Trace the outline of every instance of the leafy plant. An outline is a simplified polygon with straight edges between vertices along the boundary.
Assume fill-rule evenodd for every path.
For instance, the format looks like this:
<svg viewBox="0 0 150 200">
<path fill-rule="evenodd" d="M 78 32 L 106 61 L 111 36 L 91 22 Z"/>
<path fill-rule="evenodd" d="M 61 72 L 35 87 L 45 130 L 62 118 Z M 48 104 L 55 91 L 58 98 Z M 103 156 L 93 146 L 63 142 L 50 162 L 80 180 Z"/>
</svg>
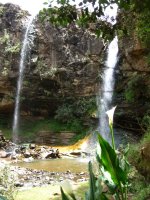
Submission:
<svg viewBox="0 0 150 200">
<path fill-rule="evenodd" d="M 150 128 L 150 113 L 146 113 L 148 114 L 145 114 L 142 120 L 142 125 L 141 123 L 142 127 L 146 130 L 149 130 Z"/>
<path fill-rule="evenodd" d="M 0 6 L 0 16 L 2 16 L 4 12 L 4 7 L 2 6 Z"/>
<path fill-rule="evenodd" d="M 96 102 L 95 97 L 79 97 L 81 98 L 77 98 L 73 99 L 74 98 L 68 99 L 64 99 L 64 103 L 62 103 L 61 107 L 60 105 L 56 111 L 55 119 L 56 117 L 56 119 L 66 123 L 66 122 L 70 122 L 75 120 L 79 120 L 81 121 L 85 119 L 90 118 L 93 113 L 96 109 Z"/>
<path fill-rule="evenodd" d="M 4 34 L 0 39 L 0 43 L 3 44 L 8 44 L 10 41 L 10 35 L 8 34 L 7 29 L 4 29 Z"/>
<path fill-rule="evenodd" d="M 139 173 L 145 177 L 145 179 L 144 181 L 146 185 L 146 180 L 149 181 L 150 179 L 150 163 L 149 159 L 150 143 L 150 129 L 148 128 L 145 134 L 142 139 L 138 143 L 134 144 L 131 145 L 128 156 L 128 159 L 133 166 L 137 169 Z M 138 192 L 139 194 L 139 191 Z"/>
<path fill-rule="evenodd" d="M 138 101 L 142 101 L 147 98 L 147 91 L 148 89 L 143 80 L 144 78 L 143 76 L 136 73 L 134 73 L 131 78 L 128 82 L 127 86 L 125 90 L 125 96 L 126 100 L 130 103 L 133 103 L 138 100 Z"/>
<path fill-rule="evenodd" d="M 20 49 L 21 49 L 21 45 L 20 42 L 18 42 L 15 44 L 12 43 L 11 38 L 7 30 L 8 29 L 4 29 L 4 34 L 0 39 L 0 44 L 5 44 L 5 52 L 8 53 L 19 53 Z"/>
<path fill-rule="evenodd" d="M 149 24 L 150 13 L 148 8 L 146 8 L 143 12 L 138 15 L 136 30 L 136 31 L 138 35 L 138 36 L 143 43 L 148 47 L 149 47 L 150 35 L 150 22 Z"/>
<path fill-rule="evenodd" d="M 116 200 L 117 199 L 126 200 L 127 198 L 128 179 L 128 173 L 129 167 L 127 160 L 126 162 L 125 154 L 122 159 L 117 155 L 116 151 L 110 146 L 108 142 L 103 139 L 102 136 L 99 135 L 98 137 L 100 146 L 101 148 L 101 155 L 98 154 L 97 157 L 98 162 L 100 166 L 100 169 L 104 177 L 106 177 L 106 171 L 110 176 L 108 179 L 106 178 L 105 183 L 109 189 L 109 190 L 113 196 L 114 195 Z"/>
<path fill-rule="evenodd" d="M 17 43 L 14 45 L 13 45 L 9 43 L 5 48 L 5 52 L 8 53 L 19 53 L 19 52 L 21 48 L 21 46 L 19 42 Z"/>
<path fill-rule="evenodd" d="M 99 169 L 100 175 L 97 177 L 93 172 L 92 168 L 92 164 L 93 163 L 89 162 L 89 191 L 86 193 L 85 198 L 87 200 L 98 200 L 100 199 L 105 200 L 112 199 L 112 198 L 116 200 L 127 200 L 127 196 L 129 183 L 128 182 L 129 164 L 127 161 L 126 156 L 128 151 L 127 147 L 122 154 L 117 153 L 115 149 L 114 141 L 113 128 L 113 116 L 115 108 L 115 106 L 113 109 L 108 112 L 107 113 L 109 117 L 109 124 L 111 132 L 112 142 L 112 144 L 113 148 L 99 133 L 98 136 L 98 142 L 100 149 L 97 153 L 97 161 L 99 165 Z M 63 188 L 61 188 L 62 196 L 62 200 L 69 200 L 69 198 L 73 199 L 75 200 L 76 198 L 69 195 L 69 197 L 64 193 Z M 103 186 L 101 186 L 105 184 L 107 186 L 108 190 L 109 191 L 105 194 L 103 191 Z"/>
<path fill-rule="evenodd" d="M 10 169 L 6 166 L 2 169 L 0 169 L 0 187 L 1 185 L 0 190 L 0 200 L 14 200 L 14 195 L 16 191 L 14 183 L 14 177 L 10 171 Z"/>
<path fill-rule="evenodd" d="M 148 186 L 144 188 L 140 188 L 142 189 L 138 191 L 138 195 L 135 197 L 133 197 L 133 200 L 146 200 L 147 199 L 148 200 L 150 196 L 150 186 Z"/>
<path fill-rule="evenodd" d="M 135 32 L 138 37 L 147 46 L 149 46 L 150 30 L 149 22 L 150 8 L 149 0 L 145 0 L 144 2 L 135 0 L 128 1 L 124 0 L 110 0 L 112 1 L 104 0 L 81 0 L 73 5 L 70 0 L 57 0 L 57 6 L 53 6 L 54 0 L 50 1 L 47 1 L 48 7 L 41 10 L 40 15 L 42 21 L 46 20 L 56 26 L 62 26 L 69 27 L 71 24 L 76 25 L 95 32 L 96 35 L 102 37 L 105 41 L 113 39 L 116 32 L 124 36 L 128 35 L 129 36 L 133 36 Z M 106 7 L 112 8 L 112 4 L 117 4 L 118 8 L 119 14 L 116 25 L 112 26 L 112 24 L 108 22 L 104 12 Z M 95 24 L 95 28 L 93 25 L 91 29 L 91 24 Z M 112 23 L 114 20 L 112 18 Z"/>
</svg>

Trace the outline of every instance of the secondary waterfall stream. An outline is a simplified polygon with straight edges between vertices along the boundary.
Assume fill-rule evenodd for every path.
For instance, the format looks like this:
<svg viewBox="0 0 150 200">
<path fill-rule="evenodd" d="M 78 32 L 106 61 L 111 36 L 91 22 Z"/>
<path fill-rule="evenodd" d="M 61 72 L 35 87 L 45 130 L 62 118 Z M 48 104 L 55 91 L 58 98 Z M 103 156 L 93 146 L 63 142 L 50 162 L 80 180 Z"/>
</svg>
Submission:
<svg viewBox="0 0 150 200">
<path fill-rule="evenodd" d="M 110 142 L 110 138 L 108 120 L 106 115 L 106 111 L 110 109 L 112 101 L 113 92 L 114 88 L 114 81 L 115 83 L 114 77 L 114 73 L 115 67 L 117 63 L 118 57 L 118 42 L 117 35 L 110 44 L 109 44 L 107 53 L 107 57 L 105 65 L 105 69 L 103 74 L 102 77 L 103 82 L 102 83 L 100 98 L 98 101 L 99 101 L 98 106 L 99 104 L 99 131 L 102 136 L 109 142 Z"/>
<path fill-rule="evenodd" d="M 20 102 L 21 92 L 23 81 L 25 65 L 26 57 L 27 57 L 27 53 L 29 49 L 29 45 L 31 41 L 29 38 L 30 34 L 30 30 L 31 31 L 33 27 L 32 24 L 34 19 L 33 15 L 29 20 L 27 25 L 25 33 L 22 47 L 21 52 L 19 68 L 19 75 L 17 84 L 17 88 L 15 104 L 14 114 L 13 123 L 13 138 L 12 136 L 13 142 L 17 142 L 18 137 L 19 123 L 19 115 Z"/>
</svg>

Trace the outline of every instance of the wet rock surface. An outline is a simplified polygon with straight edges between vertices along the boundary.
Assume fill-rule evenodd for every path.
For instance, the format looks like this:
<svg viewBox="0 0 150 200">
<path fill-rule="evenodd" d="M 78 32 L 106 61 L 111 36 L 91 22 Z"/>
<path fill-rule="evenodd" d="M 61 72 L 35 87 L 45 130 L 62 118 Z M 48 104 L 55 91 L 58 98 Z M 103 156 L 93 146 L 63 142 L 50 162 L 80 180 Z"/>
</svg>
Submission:
<svg viewBox="0 0 150 200">
<path fill-rule="evenodd" d="M 24 145 L 16 145 L 5 139 L 1 131 L 0 134 L 0 145 L 1 143 L 0 152 L 0 169 L 3 169 L 6 165 L 9 169 L 11 175 L 12 173 L 13 180 L 11 181 L 14 181 L 15 187 L 20 188 L 28 188 L 32 187 L 45 186 L 53 184 L 57 184 L 67 179 L 73 181 L 78 182 L 82 182 L 87 180 L 88 175 L 87 171 L 85 172 L 79 172 L 75 173 L 70 170 L 69 169 L 63 172 L 57 171 L 59 172 L 34 169 L 26 168 L 17 166 L 18 161 L 19 162 L 27 162 L 27 163 L 39 160 L 41 162 L 47 159 L 55 159 L 56 161 L 56 166 L 57 164 L 57 160 L 62 159 L 65 157 L 72 158 L 78 157 L 81 156 L 81 152 L 77 154 L 78 153 L 73 154 L 73 152 L 60 153 L 58 149 L 46 146 L 38 146 L 34 144 Z M 51 165 L 50 161 L 48 165 Z"/>
<path fill-rule="evenodd" d="M 72 157 L 73 154 L 75 157 L 80 156 L 85 152 L 79 151 L 77 152 L 79 153 L 73 152 L 63 153 L 59 152 L 59 150 L 60 149 L 47 146 L 40 146 L 31 143 L 29 144 L 15 145 L 17 144 L 13 143 L 5 138 L 1 130 L 0 131 L 0 158 L 8 158 L 11 160 L 22 161 L 29 162 L 34 160 L 34 159 L 38 160 L 39 159 L 53 159 L 60 158 L 64 156 L 68 156 Z"/>
<path fill-rule="evenodd" d="M 66 172 L 48 172 L 48 171 L 32 169 L 24 168 L 16 166 L 9 165 L 9 168 L 7 162 L 3 160 L 1 160 L 0 169 L 3 169 L 6 165 L 9 170 L 9 174 L 11 175 L 12 180 L 14 183 L 15 187 L 19 188 L 23 188 L 21 187 L 28 189 L 26 188 L 53 185 L 58 184 L 63 181 L 67 179 L 68 180 L 77 182 L 81 183 L 79 182 L 87 181 L 88 179 L 88 174 L 87 172 L 83 172 L 75 173 L 71 172 L 71 170 L 67 170 Z"/>
<path fill-rule="evenodd" d="M 72 171 L 60 172 L 49 172 L 42 170 L 25 169 L 25 168 L 11 166 L 11 172 L 14 173 L 15 173 L 16 181 L 15 180 L 16 187 L 31 187 L 44 186 L 52 184 L 56 184 L 61 182 L 67 179 L 71 181 L 82 182 L 88 180 L 88 174 L 87 172 L 75 173 L 70 172 Z"/>
<path fill-rule="evenodd" d="M 22 187 L 27 188 L 31 187 L 44 186 L 52 184 L 57 184 L 67 179 L 72 181 L 81 182 L 86 181 L 88 176 L 87 170 L 86 172 L 82 172 L 82 171 L 77 173 L 73 172 L 69 169 L 63 172 L 57 171 L 59 172 L 34 169 L 26 168 L 17 166 L 18 161 L 19 162 L 27 162 L 27 163 L 39 160 L 41 162 L 47 159 L 55 159 L 57 165 L 57 160 L 62 159 L 66 157 L 71 159 L 72 158 L 76 158 L 80 156 L 81 156 L 81 152 L 76 153 L 76 151 L 74 151 L 63 153 L 59 153 L 59 149 L 46 146 L 39 146 L 35 144 L 21 145 L 17 145 L 5 139 L 2 132 L 0 131 L 0 169 L 3 169 L 6 165 L 9 169 L 12 175 L 15 186 L 16 187 Z M 84 154 L 85 156 L 84 152 L 82 152 L 82 156 Z M 50 161 L 48 165 L 51 165 Z M 8 166 L 9 163 L 9 168 Z"/>
</svg>

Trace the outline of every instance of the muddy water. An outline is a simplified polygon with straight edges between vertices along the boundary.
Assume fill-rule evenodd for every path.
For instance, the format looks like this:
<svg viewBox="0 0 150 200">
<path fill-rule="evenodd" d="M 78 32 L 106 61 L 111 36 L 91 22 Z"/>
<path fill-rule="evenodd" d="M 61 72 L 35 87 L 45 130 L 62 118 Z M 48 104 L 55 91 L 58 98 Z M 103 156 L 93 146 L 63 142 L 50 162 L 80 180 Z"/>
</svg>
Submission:
<svg viewBox="0 0 150 200">
<path fill-rule="evenodd" d="M 26 168 L 32 169 L 43 170 L 51 172 L 64 172 L 69 171 L 73 173 L 86 172 L 88 171 L 88 164 L 89 158 L 63 158 L 59 159 L 41 160 L 38 160 L 30 162 L 23 162 L 15 164 L 15 165 Z M 79 142 L 74 145 L 70 146 L 58 147 L 61 153 L 64 152 L 69 152 L 79 149 L 84 152 L 89 153 L 95 158 L 96 139 L 96 135 L 94 136 L 88 137 Z M 129 132 L 123 131 L 125 130 L 115 129 L 115 137 L 116 145 L 118 148 L 120 144 L 126 144 L 129 142 L 130 144 L 130 139 L 131 137 L 134 141 L 133 135 L 130 135 Z"/>
<path fill-rule="evenodd" d="M 45 160 L 41 160 L 30 162 L 24 162 L 18 163 L 15 165 L 22 167 L 32 169 L 43 170 L 53 172 L 65 172 L 69 170 L 70 171 L 74 173 L 85 172 L 87 172 L 88 165 L 88 161 L 87 159 L 77 158 L 79 159 L 64 158 L 62 159 L 57 159 Z"/>
</svg>

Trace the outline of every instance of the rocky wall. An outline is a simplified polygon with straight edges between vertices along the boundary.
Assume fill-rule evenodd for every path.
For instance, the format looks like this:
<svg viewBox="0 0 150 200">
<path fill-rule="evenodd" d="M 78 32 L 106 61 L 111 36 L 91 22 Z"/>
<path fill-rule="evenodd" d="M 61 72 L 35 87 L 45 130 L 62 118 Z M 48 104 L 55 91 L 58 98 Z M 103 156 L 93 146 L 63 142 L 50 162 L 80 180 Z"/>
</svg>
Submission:
<svg viewBox="0 0 150 200">
<path fill-rule="evenodd" d="M 116 71 L 116 83 L 114 95 L 114 101 L 117 105 L 116 122 L 120 127 L 127 128 L 130 130 L 134 130 L 140 134 L 142 133 L 141 128 L 141 121 L 144 116 L 150 114 L 150 103 L 149 105 L 150 99 L 150 66 L 148 62 L 149 49 L 143 45 L 137 37 L 134 35 L 131 37 L 122 38 L 119 43 L 120 55 L 119 62 Z"/>
<path fill-rule="evenodd" d="M 73 26 L 68 29 L 62 28 L 55 28 L 47 22 L 43 23 L 39 21 L 37 16 L 33 23 L 34 29 L 31 33 L 31 36 L 34 37 L 33 45 L 31 45 L 30 50 L 27 55 L 23 86 L 21 97 L 21 115 L 27 115 L 48 116 L 53 114 L 61 102 L 62 98 L 93 96 L 96 95 L 99 79 L 99 73 L 101 65 L 101 61 L 100 57 L 103 51 L 103 44 L 101 40 L 85 31 Z M 19 7 L 11 4 L 1 5 L 0 6 L 0 21 L 1 25 L 0 34 L 0 42 L 1 46 L 0 55 L 0 69 L 1 73 L 0 80 L 0 114 L 12 115 L 14 107 L 16 89 L 19 67 L 20 53 L 23 37 L 25 30 L 24 21 L 27 19 L 28 13 L 24 11 L 21 11 Z"/>
<path fill-rule="evenodd" d="M 37 17 L 34 21 L 34 31 L 30 32 L 34 40 L 27 55 L 21 99 L 21 115 L 28 116 L 53 116 L 56 110 L 63 101 L 71 98 L 78 99 L 95 97 L 99 90 L 100 76 L 102 72 L 104 47 L 102 41 L 89 33 L 85 30 L 72 25 L 68 29 L 62 28 L 55 28 L 48 22 L 41 22 Z M 149 77 L 150 71 L 150 67 L 147 61 L 149 50 L 140 43 L 135 36 L 122 38 L 119 43 L 119 47 L 120 51 L 118 64 L 115 73 L 116 80 L 113 105 L 117 105 L 116 116 L 115 122 L 122 127 L 127 127 L 132 130 L 141 130 L 138 124 L 138 119 L 143 117 L 150 110 L 149 106 L 150 94 L 150 81 Z M 11 4 L 0 5 L 0 91 L 0 116 L 13 117 L 14 106 L 19 67 L 20 53 L 25 30 L 25 22 L 29 15 L 26 11 L 22 11 L 19 7 Z"/>
</svg>

